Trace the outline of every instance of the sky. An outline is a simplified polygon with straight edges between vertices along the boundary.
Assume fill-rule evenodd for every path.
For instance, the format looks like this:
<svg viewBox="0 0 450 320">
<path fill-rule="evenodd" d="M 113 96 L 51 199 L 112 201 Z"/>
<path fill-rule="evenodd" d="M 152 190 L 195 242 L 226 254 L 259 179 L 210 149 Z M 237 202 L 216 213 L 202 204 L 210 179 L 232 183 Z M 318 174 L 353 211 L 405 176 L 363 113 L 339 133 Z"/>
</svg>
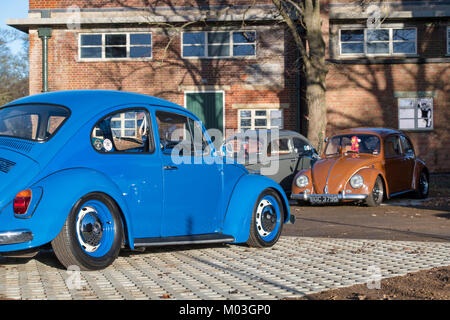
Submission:
<svg viewBox="0 0 450 320">
<path fill-rule="evenodd" d="M 7 29 L 12 27 L 7 26 L 5 22 L 6 19 L 15 18 L 26 18 L 28 14 L 29 0 L 0 0 L 0 29 Z M 20 43 L 10 43 L 10 47 L 13 52 L 17 51 L 20 47 Z"/>
</svg>

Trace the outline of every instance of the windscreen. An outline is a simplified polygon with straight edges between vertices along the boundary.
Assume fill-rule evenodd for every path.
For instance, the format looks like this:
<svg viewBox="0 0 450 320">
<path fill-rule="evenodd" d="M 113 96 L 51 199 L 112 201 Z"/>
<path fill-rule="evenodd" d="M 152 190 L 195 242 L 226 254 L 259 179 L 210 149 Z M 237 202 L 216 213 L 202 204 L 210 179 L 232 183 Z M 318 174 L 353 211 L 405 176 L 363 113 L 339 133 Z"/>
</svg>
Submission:
<svg viewBox="0 0 450 320">
<path fill-rule="evenodd" d="M 379 154 L 380 150 L 380 141 L 378 137 L 374 135 L 366 134 L 352 134 L 350 135 L 345 135 L 335 136 L 330 139 L 328 143 L 325 151 L 325 155 L 328 156 L 339 154 L 339 150 L 341 147 L 342 152 L 345 153 L 351 152 L 356 153 Z"/>
<path fill-rule="evenodd" d="M 0 136 L 4 136 L 37 141 L 45 141 L 52 137 L 70 115 L 69 110 L 63 107 L 51 105 L 22 105 L 18 106 L 5 107 L 0 109 Z"/>
</svg>

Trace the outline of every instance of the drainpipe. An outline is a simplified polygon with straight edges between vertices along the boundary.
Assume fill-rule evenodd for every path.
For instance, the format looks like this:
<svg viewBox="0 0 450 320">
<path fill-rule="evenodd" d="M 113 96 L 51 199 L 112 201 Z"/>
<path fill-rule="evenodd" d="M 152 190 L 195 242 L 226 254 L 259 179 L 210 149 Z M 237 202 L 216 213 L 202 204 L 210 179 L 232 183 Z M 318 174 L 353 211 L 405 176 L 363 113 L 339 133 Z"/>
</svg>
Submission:
<svg viewBox="0 0 450 320">
<path fill-rule="evenodd" d="M 39 28 L 38 31 L 38 35 L 40 39 L 41 37 L 42 43 L 42 92 L 48 92 L 48 41 L 51 37 L 52 29 L 50 28 Z"/>
</svg>

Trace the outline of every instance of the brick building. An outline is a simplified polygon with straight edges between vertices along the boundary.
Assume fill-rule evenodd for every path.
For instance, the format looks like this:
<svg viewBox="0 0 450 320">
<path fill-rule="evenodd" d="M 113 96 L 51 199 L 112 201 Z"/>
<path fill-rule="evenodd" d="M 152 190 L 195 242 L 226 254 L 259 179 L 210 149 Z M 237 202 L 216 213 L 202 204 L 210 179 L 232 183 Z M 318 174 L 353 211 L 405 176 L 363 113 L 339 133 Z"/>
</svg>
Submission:
<svg viewBox="0 0 450 320">
<path fill-rule="evenodd" d="M 10 19 L 7 23 L 30 34 L 30 93 L 38 93 L 48 87 L 49 91 L 71 89 L 112 89 L 139 92 L 164 98 L 184 106 L 198 114 L 209 128 L 218 128 L 227 134 L 238 129 L 279 127 L 301 131 L 303 120 L 302 79 L 297 70 L 297 53 L 292 41 L 270 0 L 243 1 L 203 0 L 74 0 L 31 0 L 28 19 Z M 450 1 L 389 1 L 373 7 L 374 1 L 329 0 L 322 3 L 323 32 L 328 48 L 329 71 L 327 81 L 328 133 L 344 128 L 362 126 L 380 126 L 404 129 L 413 140 L 418 153 L 434 172 L 450 172 L 449 149 L 450 30 Z M 48 79 L 43 76 L 43 47 L 47 49 Z"/>
</svg>

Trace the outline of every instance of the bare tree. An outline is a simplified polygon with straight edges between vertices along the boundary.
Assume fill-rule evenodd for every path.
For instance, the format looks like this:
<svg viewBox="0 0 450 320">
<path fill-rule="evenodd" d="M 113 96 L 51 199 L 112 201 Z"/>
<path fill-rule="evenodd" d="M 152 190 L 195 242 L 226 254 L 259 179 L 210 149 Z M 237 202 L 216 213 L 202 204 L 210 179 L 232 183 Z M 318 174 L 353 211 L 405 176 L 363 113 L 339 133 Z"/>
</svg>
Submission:
<svg viewBox="0 0 450 320">
<path fill-rule="evenodd" d="M 1 30 L 0 35 L 0 106 L 15 99 L 28 95 L 28 43 L 27 38 L 23 35 L 21 33 L 9 30 Z M 22 48 L 15 53 L 11 52 L 9 45 L 7 45 L 14 41 L 18 41 L 22 43 Z"/>
<path fill-rule="evenodd" d="M 306 88 L 305 92 L 306 110 L 305 114 L 307 121 L 307 138 L 321 151 L 327 123 L 326 104 L 326 78 L 328 70 L 326 63 L 326 45 L 322 33 L 322 27 L 320 7 L 320 0 L 272 0 L 278 10 L 291 33 L 294 41 L 299 52 L 301 61 L 303 67 L 302 72 Z"/>
</svg>

